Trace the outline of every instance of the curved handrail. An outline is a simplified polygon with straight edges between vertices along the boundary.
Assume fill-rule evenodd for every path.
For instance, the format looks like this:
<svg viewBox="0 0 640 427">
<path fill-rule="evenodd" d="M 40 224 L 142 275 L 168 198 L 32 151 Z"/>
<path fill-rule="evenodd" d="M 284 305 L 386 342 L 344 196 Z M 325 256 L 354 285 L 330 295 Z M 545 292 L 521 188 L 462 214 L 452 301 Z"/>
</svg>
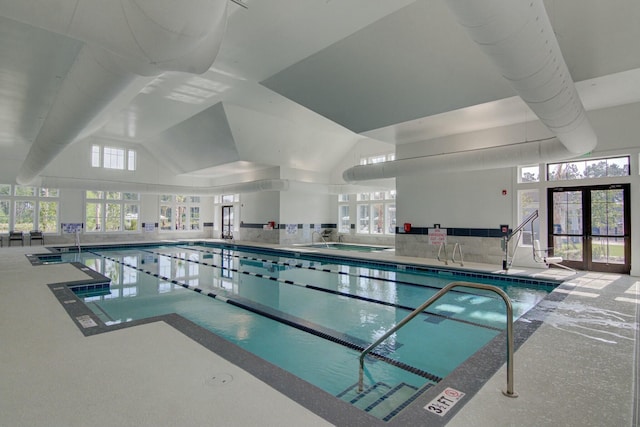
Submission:
<svg viewBox="0 0 640 427">
<path fill-rule="evenodd" d="M 461 265 L 459 266 L 464 266 L 462 247 L 459 243 L 455 243 L 452 255 L 451 261 L 454 263 L 458 263 Z M 456 250 L 457 248 L 460 256 L 460 260 L 459 261 L 455 259 L 456 254 Z"/>
<path fill-rule="evenodd" d="M 445 265 L 448 265 L 446 250 L 446 244 L 445 242 L 441 242 L 439 246 L 439 249 L 437 255 L 437 260 L 440 261 L 444 262 Z M 441 252 L 444 247 L 444 257 L 442 260 L 440 257 Z"/>
<path fill-rule="evenodd" d="M 507 388 L 502 393 L 508 397 L 516 397 L 519 395 L 514 391 L 513 354 L 514 341 L 513 334 L 513 311 L 511 302 L 507 294 L 501 289 L 495 286 L 477 283 L 459 281 L 450 283 L 444 287 L 403 319 L 395 326 L 361 352 L 359 359 L 359 370 L 358 391 L 363 391 L 364 360 L 365 356 L 381 343 L 428 307 L 445 294 L 455 287 L 467 287 L 488 290 L 496 293 L 501 296 L 505 303 L 507 315 Z"/>
<path fill-rule="evenodd" d="M 317 231 L 313 231 L 312 235 L 312 239 L 311 242 L 312 246 L 314 245 L 314 241 L 313 236 L 316 234 L 318 234 L 320 238 L 324 243 L 327 248 L 329 248 L 328 242 L 326 241 L 321 233 Z"/>
</svg>

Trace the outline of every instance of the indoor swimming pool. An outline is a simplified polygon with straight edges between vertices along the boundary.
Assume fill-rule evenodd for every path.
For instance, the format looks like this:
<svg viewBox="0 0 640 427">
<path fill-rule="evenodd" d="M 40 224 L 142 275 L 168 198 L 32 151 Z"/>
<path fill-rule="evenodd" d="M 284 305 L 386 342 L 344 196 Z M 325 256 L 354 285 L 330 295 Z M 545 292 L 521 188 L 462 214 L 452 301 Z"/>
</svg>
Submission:
<svg viewBox="0 0 640 427">
<path fill-rule="evenodd" d="M 238 246 L 191 243 L 174 245 L 83 249 L 81 253 L 60 254 L 61 261 L 77 261 L 112 280 L 108 288 L 84 289 L 76 293 L 98 319 L 108 326 L 175 313 L 271 363 L 385 421 L 390 419 L 422 393 L 438 383 L 505 329 L 506 317 L 504 303 L 497 295 L 477 289 L 456 288 L 444 296 L 422 314 L 390 337 L 365 360 L 365 391 L 357 392 L 359 353 L 448 283 L 461 280 L 496 285 L 505 291 L 512 300 L 515 318 L 520 317 L 544 298 L 554 288 L 554 283 L 412 266 Z"/>
</svg>

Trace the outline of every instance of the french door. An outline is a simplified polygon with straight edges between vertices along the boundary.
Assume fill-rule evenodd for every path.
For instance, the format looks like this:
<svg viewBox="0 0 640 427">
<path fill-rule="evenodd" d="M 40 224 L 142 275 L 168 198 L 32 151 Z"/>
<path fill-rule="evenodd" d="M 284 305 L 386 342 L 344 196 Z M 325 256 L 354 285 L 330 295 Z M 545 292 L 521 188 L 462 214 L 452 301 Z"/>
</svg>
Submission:
<svg viewBox="0 0 640 427">
<path fill-rule="evenodd" d="M 221 214 L 222 222 L 221 226 L 222 232 L 222 238 L 232 238 L 233 234 L 234 216 L 234 210 L 232 205 L 226 205 L 222 207 L 222 216 Z"/>
<path fill-rule="evenodd" d="M 548 241 L 555 256 L 561 256 L 565 265 L 577 269 L 593 271 L 624 273 L 630 273 L 631 245 L 629 184 L 617 184 L 615 185 L 563 188 L 552 188 L 548 190 L 549 224 Z"/>
</svg>

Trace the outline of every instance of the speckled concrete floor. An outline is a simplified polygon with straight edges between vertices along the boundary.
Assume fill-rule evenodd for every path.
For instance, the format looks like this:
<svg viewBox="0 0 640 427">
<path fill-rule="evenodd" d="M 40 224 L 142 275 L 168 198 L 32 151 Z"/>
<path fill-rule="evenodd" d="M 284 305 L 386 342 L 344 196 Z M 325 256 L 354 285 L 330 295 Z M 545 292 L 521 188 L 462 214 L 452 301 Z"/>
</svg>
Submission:
<svg viewBox="0 0 640 427">
<path fill-rule="evenodd" d="M 218 356 L 164 323 L 154 323 L 89 337 L 84 337 L 48 288 L 46 283 L 79 279 L 82 273 L 66 264 L 32 268 L 24 255 L 35 248 L 0 248 L 0 414 L 0 426 L 60 426 L 271 425 L 275 426 L 326 425 L 331 424 L 241 369 Z M 543 324 L 516 353 L 516 399 L 505 398 L 501 392 L 505 385 L 505 368 L 494 375 L 478 393 L 461 402 L 459 411 L 442 420 L 447 426 L 636 426 L 638 421 L 638 331 L 640 300 L 638 278 L 590 273 L 571 278 L 557 291 L 568 294 L 561 303 L 547 302 L 529 317 L 530 321 L 542 320 Z M 469 265 L 475 269 L 496 270 L 495 266 Z"/>
<path fill-rule="evenodd" d="M 520 394 L 517 399 L 504 398 L 499 391 L 504 385 L 504 375 L 496 374 L 486 384 L 447 425 L 454 427 L 471 426 L 574 426 L 578 427 L 627 426 L 638 426 L 638 331 L 640 300 L 638 292 L 638 278 L 608 274 L 587 273 L 562 285 L 559 291 L 568 293 L 567 297 L 560 303 L 543 302 L 536 315 L 525 315 L 525 319 L 544 320 L 543 324 L 516 353 L 516 391 Z"/>
</svg>

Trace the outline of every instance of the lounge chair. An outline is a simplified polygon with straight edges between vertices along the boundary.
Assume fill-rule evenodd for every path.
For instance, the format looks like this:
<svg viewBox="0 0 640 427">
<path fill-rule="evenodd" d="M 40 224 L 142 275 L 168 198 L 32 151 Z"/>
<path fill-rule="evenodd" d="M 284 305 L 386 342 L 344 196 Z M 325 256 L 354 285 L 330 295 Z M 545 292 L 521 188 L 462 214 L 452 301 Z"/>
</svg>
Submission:
<svg viewBox="0 0 640 427">
<path fill-rule="evenodd" d="M 44 241 L 43 234 L 41 231 L 35 230 L 34 231 L 30 231 L 29 236 L 29 243 L 31 246 L 32 242 L 32 241 L 37 240 L 41 241 L 41 245 L 44 245 Z"/>
<path fill-rule="evenodd" d="M 8 246 L 11 246 L 12 241 L 20 241 L 22 246 L 24 246 L 24 236 L 22 231 L 10 231 L 9 233 Z"/>
</svg>

